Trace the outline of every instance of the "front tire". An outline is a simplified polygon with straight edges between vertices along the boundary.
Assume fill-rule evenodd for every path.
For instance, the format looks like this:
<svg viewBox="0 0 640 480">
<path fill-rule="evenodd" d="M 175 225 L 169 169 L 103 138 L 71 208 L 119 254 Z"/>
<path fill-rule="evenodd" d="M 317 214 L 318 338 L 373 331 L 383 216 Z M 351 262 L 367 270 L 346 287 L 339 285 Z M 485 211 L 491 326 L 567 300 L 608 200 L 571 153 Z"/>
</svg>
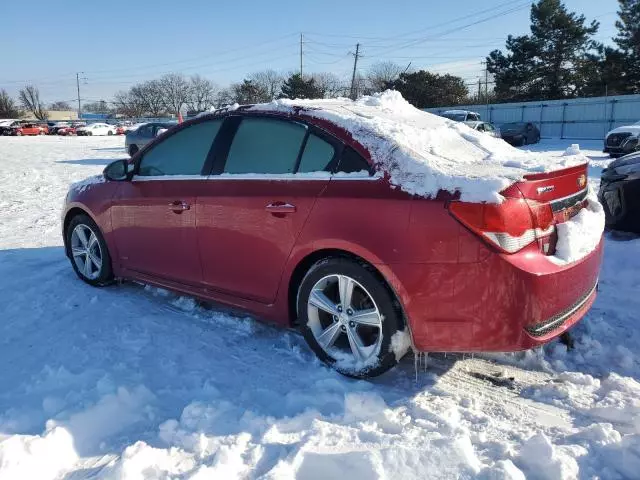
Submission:
<svg viewBox="0 0 640 480">
<path fill-rule="evenodd" d="M 99 228 L 91 218 L 84 214 L 79 214 L 70 221 L 65 234 L 68 253 L 73 269 L 80 279 L 93 286 L 104 286 L 109 284 L 114 280 L 110 255 L 104 238 Z"/>
<path fill-rule="evenodd" d="M 395 305 L 393 296 L 383 282 L 370 267 L 351 259 L 335 257 L 321 260 L 310 269 L 302 281 L 298 292 L 297 305 L 298 317 L 305 340 L 320 360 L 348 377 L 365 378 L 378 376 L 395 366 L 398 360 L 391 347 L 391 339 L 403 326 L 402 317 Z"/>
</svg>

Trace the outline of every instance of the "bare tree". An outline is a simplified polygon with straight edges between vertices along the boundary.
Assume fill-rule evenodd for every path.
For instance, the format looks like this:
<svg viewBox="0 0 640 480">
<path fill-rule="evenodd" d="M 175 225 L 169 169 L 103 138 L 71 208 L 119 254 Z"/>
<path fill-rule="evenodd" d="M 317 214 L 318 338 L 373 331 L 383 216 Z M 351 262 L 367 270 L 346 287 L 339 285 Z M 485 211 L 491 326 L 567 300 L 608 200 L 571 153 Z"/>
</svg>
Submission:
<svg viewBox="0 0 640 480">
<path fill-rule="evenodd" d="M 285 76 L 272 69 L 268 69 L 266 70 L 252 73 L 248 78 L 261 92 L 264 92 L 264 96 L 259 101 L 269 101 L 276 98 L 280 95 L 282 86 L 285 81 Z"/>
<path fill-rule="evenodd" d="M 17 118 L 21 116 L 21 112 L 15 102 L 3 88 L 0 92 L 0 118 Z"/>
<path fill-rule="evenodd" d="M 259 86 L 255 84 L 250 80 L 245 79 L 242 83 L 231 84 L 230 89 L 232 93 L 233 102 L 241 105 L 245 105 L 265 102 L 268 98 L 267 93 Z"/>
<path fill-rule="evenodd" d="M 106 113 L 110 113 L 111 110 L 105 100 L 99 100 L 101 101 L 85 103 L 82 106 L 83 111 L 87 112 L 104 114 Z"/>
<path fill-rule="evenodd" d="M 21 89 L 19 93 L 19 97 L 23 108 L 34 115 L 39 120 L 46 120 L 47 116 L 44 106 L 40 99 L 37 87 L 28 84 L 25 88 Z"/>
<path fill-rule="evenodd" d="M 129 92 L 119 91 L 114 96 L 114 104 L 116 112 L 127 117 L 139 117 L 144 115 L 146 106 L 141 99 L 133 95 Z"/>
<path fill-rule="evenodd" d="M 186 102 L 189 111 L 194 112 L 202 112 L 207 110 L 216 104 L 216 96 L 217 88 L 213 82 L 198 75 L 195 75 L 190 78 L 189 83 L 188 95 Z"/>
<path fill-rule="evenodd" d="M 394 62 L 388 61 L 378 62 L 370 67 L 366 75 L 368 86 L 374 92 L 379 92 L 386 89 L 389 83 L 397 79 L 400 74 L 404 71 L 404 68 Z"/>
<path fill-rule="evenodd" d="M 56 111 L 67 111 L 72 110 L 72 108 L 67 101 L 57 101 L 50 104 L 49 110 Z"/>
<path fill-rule="evenodd" d="M 166 109 L 164 90 L 159 80 L 150 80 L 134 86 L 130 90 L 130 95 L 136 99 L 140 104 L 144 105 L 145 112 L 154 117 L 162 116 L 165 113 Z"/>
<path fill-rule="evenodd" d="M 234 92 L 231 88 L 227 88 L 220 90 L 216 96 L 216 107 L 221 108 L 235 103 Z"/>
<path fill-rule="evenodd" d="M 162 93 L 163 102 L 166 109 L 172 113 L 178 114 L 183 105 L 186 103 L 189 93 L 189 84 L 183 75 L 175 73 L 167 74 L 159 79 L 159 83 Z"/>
<path fill-rule="evenodd" d="M 318 72 L 311 75 L 319 89 L 324 93 L 324 98 L 334 98 L 342 96 L 347 96 L 349 92 L 349 85 L 347 81 L 341 79 L 335 74 L 328 72 Z"/>
</svg>

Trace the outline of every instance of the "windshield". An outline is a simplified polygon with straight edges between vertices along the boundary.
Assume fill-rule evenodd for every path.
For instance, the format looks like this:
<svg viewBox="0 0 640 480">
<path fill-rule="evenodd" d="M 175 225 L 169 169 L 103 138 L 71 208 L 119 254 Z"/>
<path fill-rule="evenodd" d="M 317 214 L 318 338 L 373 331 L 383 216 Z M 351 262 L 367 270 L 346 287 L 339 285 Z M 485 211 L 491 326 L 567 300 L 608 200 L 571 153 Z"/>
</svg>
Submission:
<svg viewBox="0 0 640 480">
<path fill-rule="evenodd" d="M 520 123 L 514 122 L 515 123 L 510 123 L 502 124 L 500 128 L 502 129 L 500 130 L 515 129 L 521 129 L 524 127 L 524 123 Z"/>
<path fill-rule="evenodd" d="M 467 116 L 466 113 L 443 113 L 442 116 L 448 119 L 456 121 L 465 121 Z"/>
</svg>

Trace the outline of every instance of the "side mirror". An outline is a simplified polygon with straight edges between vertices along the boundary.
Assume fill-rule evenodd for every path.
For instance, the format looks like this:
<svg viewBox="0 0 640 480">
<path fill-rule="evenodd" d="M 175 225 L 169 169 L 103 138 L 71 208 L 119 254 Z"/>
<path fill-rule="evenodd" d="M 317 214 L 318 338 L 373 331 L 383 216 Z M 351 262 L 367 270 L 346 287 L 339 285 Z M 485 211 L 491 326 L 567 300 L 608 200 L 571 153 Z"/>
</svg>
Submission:
<svg viewBox="0 0 640 480">
<path fill-rule="evenodd" d="M 125 159 L 117 160 L 111 163 L 104 169 L 103 174 L 106 180 L 111 181 L 123 181 L 128 179 L 129 173 L 129 162 Z"/>
</svg>

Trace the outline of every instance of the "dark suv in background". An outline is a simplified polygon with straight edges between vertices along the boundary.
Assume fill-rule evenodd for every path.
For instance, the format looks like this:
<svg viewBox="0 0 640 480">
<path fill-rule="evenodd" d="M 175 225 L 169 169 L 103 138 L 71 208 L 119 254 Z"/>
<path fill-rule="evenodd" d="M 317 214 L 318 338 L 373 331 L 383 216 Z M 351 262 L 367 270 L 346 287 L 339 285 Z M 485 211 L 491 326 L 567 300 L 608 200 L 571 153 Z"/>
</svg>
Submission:
<svg viewBox="0 0 640 480">
<path fill-rule="evenodd" d="M 146 144 L 150 142 L 157 136 L 164 131 L 177 124 L 174 122 L 149 122 L 151 123 L 146 123 L 138 127 L 137 129 L 126 132 L 125 145 L 126 150 L 131 156 L 143 148 Z"/>
</svg>

